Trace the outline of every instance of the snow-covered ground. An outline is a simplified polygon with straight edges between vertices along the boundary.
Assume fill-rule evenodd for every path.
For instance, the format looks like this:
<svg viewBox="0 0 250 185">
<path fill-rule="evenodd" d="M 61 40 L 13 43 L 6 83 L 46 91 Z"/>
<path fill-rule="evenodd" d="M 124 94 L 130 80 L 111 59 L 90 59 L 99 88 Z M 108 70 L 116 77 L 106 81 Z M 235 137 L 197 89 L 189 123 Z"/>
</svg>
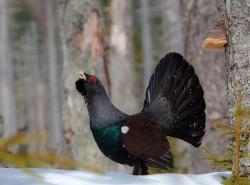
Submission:
<svg viewBox="0 0 250 185">
<path fill-rule="evenodd" d="M 128 174 L 117 172 L 109 172 L 103 175 L 96 174 L 88 172 L 80 171 L 74 171 L 51 169 L 31 169 L 34 173 L 38 175 L 43 178 L 38 178 L 27 173 L 22 170 L 13 168 L 0 168 L 0 185 L 221 185 L 222 177 L 228 177 L 230 174 L 230 172 L 221 172 L 204 174 L 198 175 L 168 174 L 164 174 L 141 176 L 133 176 Z"/>
</svg>

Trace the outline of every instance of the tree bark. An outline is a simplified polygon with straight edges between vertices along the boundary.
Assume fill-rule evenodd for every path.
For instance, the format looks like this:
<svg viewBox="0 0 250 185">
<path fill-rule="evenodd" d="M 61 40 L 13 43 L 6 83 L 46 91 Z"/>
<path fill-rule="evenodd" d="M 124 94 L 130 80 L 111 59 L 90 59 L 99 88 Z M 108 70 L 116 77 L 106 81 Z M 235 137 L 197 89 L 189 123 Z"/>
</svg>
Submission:
<svg viewBox="0 0 250 185">
<path fill-rule="evenodd" d="M 15 106 L 15 101 L 13 88 L 13 81 L 14 75 L 11 50 L 10 41 L 9 24 L 9 1 L 5 0 L 1 0 L 0 3 L 0 39 L 1 43 L 0 54 L 1 59 L 0 62 L 0 74 L 1 100 L 0 102 L 1 112 L 4 119 L 4 137 L 7 137 L 16 133 L 17 129 Z"/>
<path fill-rule="evenodd" d="M 111 92 L 112 102 L 119 108 L 123 111 L 130 114 L 135 113 L 138 109 L 138 103 L 135 95 L 136 93 L 135 81 L 134 62 L 132 43 L 133 42 L 132 37 L 133 30 L 132 28 L 133 24 L 132 17 L 133 19 L 132 8 L 132 2 L 129 0 L 128 1 L 112 0 L 111 3 L 111 54 L 110 60 L 111 64 L 110 66 L 111 80 Z M 126 98 L 126 101 L 123 99 Z"/>
<path fill-rule="evenodd" d="M 64 137 L 63 130 L 64 130 L 61 117 L 62 117 L 61 110 L 60 111 L 61 104 L 60 102 L 61 98 L 59 82 L 60 76 L 59 72 L 60 60 L 58 44 L 58 39 L 56 39 L 57 27 L 57 14 L 56 9 L 57 11 L 57 5 L 55 1 L 48 0 L 46 1 L 47 19 L 47 24 L 48 22 L 47 29 L 48 27 L 47 34 L 48 53 L 49 69 L 49 80 L 50 96 L 51 112 L 50 117 L 51 115 L 51 124 L 48 125 L 48 136 L 49 144 L 48 142 L 49 149 L 58 154 L 66 154 L 66 142 Z"/>
<path fill-rule="evenodd" d="M 225 54 L 226 58 L 226 72 L 227 86 L 228 108 L 229 124 L 233 124 L 233 113 L 235 109 L 236 103 L 237 91 L 240 90 L 243 92 L 243 100 L 242 104 L 243 108 L 250 108 L 250 33 L 250 23 L 249 19 L 250 15 L 250 0 L 241 1 L 225 0 L 225 19 L 227 35 L 228 39 L 228 43 Z M 250 161 L 249 157 L 242 157 L 240 163 L 240 171 L 244 174 L 249 174 L 250 168 Z M 250 153 L 250 148 L 249 144 L 245 148 L 246 152 Z"/>
<path fill-rule="evenodd" d="M 32 66 L 31 70 L 30 71 L 30 77 L 32 81 L 33 84 L 32 84 L 34 88 L 32 88 L 33 96 L 33 102 L 30 103 L 34 105 L 29 106 L 29 108 L 34 110 L 29 111 L 29 114 L 31 118 L 31 121 L 28 129 L 30 134 L 34 134 L 39 135 L 46 136 L 48 135 L 46 130 L 47 124 L 46 117 L 48 117 L 48 111 L 46 112 L 45 103 L 46 105 L 46 98 L 45 83 L 40 69 L 40 63 L 39 44 L 38 37 L 39 39 L 38 25 L 36 22 L 32 22 L 30 26 L 31 27 L 30 32 L 27 33 L 30 39 L 30 47 L 31 47 L 29 51 L 27 51 L 27 56 L 28 52 L 32 51 L 33 55 L 29 55 L 31 57 L 31 61 L 30 66 Z M 42 140 L 35 143 L 33 143 L 29 146 L 31 146 L 29 150 L 32 151 L 37 151 L 42 152 L 46 151 L 47 148 L 46 148 L 48 144 L 46 140 Z M 26 88 L 28 89 L 31 87 L 29 86 Z M 50 122 L 49 124 L 54 124 Z M 56 147 L 58 146 L 53 146 Z"/>
<path fill-rule="evenodd" d="M 144 80 L 143 78 L 144 86 L 144 90 L 147 88 L 149 81 L 151 75 L 153 70 L 154 64 L 153 53 L 152 46 L 151 25 L 150 20 L 149 1 L 147 0 L 141 0 L 141 15 L 142 33 L 142 40 L 143 54 L 143 58 L 144 76 Z"/>
<path fill-rule="evenodd" d="M 98 166 L 106 166 L 111 169 L 114 163 L 111 166 L 110 160 L 103 156 L 103 155 L 97 147 L 89 128 L 89 118 L 87 113 L 86 106 L 82 98 L 75 89 L 75 82 L 78 78 L 78 72 L 82 71 L 87 73 L 94 74 L 100 79 L 109 93 L 109 78 L 107 68 L 105 41 L 103 33 L 103 19 L 99 1 L 95 0 L 58 0 L 60 12 L 59 12 L 61 24 L 60 29 L 63 51 L 63 71 L 64 91 L 63 114 L 63 120 L 66 130 L 68 136 L 67 140 L 70 144 L 71 150 L 75 159 Z"/>
<path fill-rule="evenodd" d="M 38 115 L 42 113 L 42 109 L 38 109 L 38 101 L 41 101 L 38 96 L 38 88 L 39 82 L 41 78 L 39 70 L 39 59 L 38 34 L 37 25 L 35 21 L 27 25 L 28 29 L 20 39 L 14 43 L 15 47 L 13 50 L 13 55 L 15 62 L 16 77 L 15 82 L 16 101 L 18 121 L 18 131 L 24 132 L 27 134 L 40 135 L 45 133 L 45 123 L 44 119 L 45 115 L 40 116 Z M 27 149 L 32 152 L 36 151 L 44 151 L 44 141 L 38 141 L 40 142 L 31 143 L 28 149 L 27 145 L 21 145 L 19 149 L 20 152 L 27 152 Z"/>
<path fill-rule="evenodd" d="M 17 125 L 19 130 L 28 134 L 41 135 L 45 136 L 48 133 L 44 130 L 51 123 L 50 116 L 49 93 L 50 91 L 48 85 L 49 78 L 48 77 L 48 65 L 47 46 L 44 38 L 46 34 L 41 30 L 46 22 L 40 23 L 38 18 L 32 16 L 32 6 L 28 6 L 27 1 L 12 0 L 11 10 L 10 15 L 11 13 L 10 27 L 12 56 L 13 60 L 13 67 L 15 72 L 14 87 L 14 91 L 16 103 L 16 115 L 18 119 Z M 46 139 L 32 143 L 29 146 L 31 147 L 23 146 L 18 149 L 24 153 L 28 148 L 31 152 L 37 151 L 45 151 L 46 143 Z M 39 7 L 43 10 L 43 19 L 46 20 L 46 6 L 44 5 Z M 15 19 L 18 17 L 23 17 L 25 13 L 26 19 Z"/>
<path fill-rule="evenodd" d="M 183 55 L 184 53 L 184 44 L 185 38 L 184 40 L 183 24 L 184 20 L 182 14 L 181 0 L 162 0 L 161 10 L 162 16 L 162 34 L 161 39 L 164 50 L 166 53 L 171 52 L 177 52 Z"/>
</svg>

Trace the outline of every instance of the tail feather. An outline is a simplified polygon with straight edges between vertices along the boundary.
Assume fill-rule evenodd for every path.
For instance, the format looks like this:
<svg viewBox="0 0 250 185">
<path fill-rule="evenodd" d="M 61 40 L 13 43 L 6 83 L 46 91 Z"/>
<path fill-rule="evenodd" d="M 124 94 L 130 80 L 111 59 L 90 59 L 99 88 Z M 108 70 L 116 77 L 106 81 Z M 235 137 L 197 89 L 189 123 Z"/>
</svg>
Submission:
<svg viewBox="0 0 250 185">
<path fill-rule="evenodd" d="M 202 97 L 202 92 L 200 91 L 195 92 L 192 96 L 192 97 L 187 98 L 178 105 L 177 110 L 178 113 L 182 113 L 183 111 L 187 109 L 191 106 L 197 104 L 200 99 L 201 95 Z"/>
<path fill-rule="evenodd" d="M 153 167 L 165 169 L 172 168 L 174 167 L 173 160 L 173 156 L 171 152 L 170 151 L 166 153 L 166 154 L 159 158 L 160 157 L 154 158 L 147 159 L 149 160 L 147 162 L 150 167 Z"/>
<path fill-rule="evenodd" d="M 164 57 L 156 67 L 155 70 L 150 79 L 149 85 L 146 91 L 146 97 L 144 103 L 144 107 L 143 111 L 146 112 L 146 110 L 154 110 L 149 106 L 152 106 L 154 101 L 157 101 L 158 97 L 162 97 L 166 98 L 165 106 L 171 108 L 163 109 L 168 111 L 163 114 L 157 114 L 162 123 L 159 123 L 163 128 L 167 136 L 172 136 L 186 141 L 197 147 L 201 144 L 202 137 L 204 136 L 205 130 L 205 102 L 203 97 L 204 93 L 198 78 L 193 68 L 180 54 L 174 53 L 170 53 Z M 172 118 L 162 122 L 162 118 L 167 117 L 171 114 Z M 157 110 L 161 110 L 158 107 Z M 170 124 L 170 120 L 172 120 Z"/>
<path fill-rule="evenodd" d="M 194 122 L 195 120 L 195 115 L 200 111 L 198 110 L 203 109 L 205 108 L 205 104 L 203 100 L 200 100 L 202 101 L 196 103 L 196 104 L 191 107 L 188 107 L 184 112 L 180 112 L 180 113 L 177 119 L 177 123 L 188 118 L 193 118 Z"/>
</svg>

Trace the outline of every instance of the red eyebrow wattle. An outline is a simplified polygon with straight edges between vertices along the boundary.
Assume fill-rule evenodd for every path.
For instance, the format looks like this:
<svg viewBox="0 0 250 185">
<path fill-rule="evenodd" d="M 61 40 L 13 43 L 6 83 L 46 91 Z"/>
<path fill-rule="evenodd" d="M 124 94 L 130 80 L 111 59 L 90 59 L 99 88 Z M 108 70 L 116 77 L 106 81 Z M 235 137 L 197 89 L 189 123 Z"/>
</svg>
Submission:
<svg viewBox="0 0 250 185">
<path fill-rule="evenodd" d="M 97 76 L 92 75 L 90 77 L 89 75 L 89 80 L 95 82 L 97 78 L 95 77 Z"/>
</svg>

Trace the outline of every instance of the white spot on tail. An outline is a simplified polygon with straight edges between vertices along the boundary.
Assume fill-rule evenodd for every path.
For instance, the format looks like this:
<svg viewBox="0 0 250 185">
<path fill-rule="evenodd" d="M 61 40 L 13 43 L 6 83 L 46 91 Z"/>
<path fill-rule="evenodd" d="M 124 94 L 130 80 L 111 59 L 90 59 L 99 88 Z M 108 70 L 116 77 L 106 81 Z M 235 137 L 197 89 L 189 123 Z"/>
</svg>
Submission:
<svg viewBox="0 0 250 185">
<path fill-rule="evenodd" d="M 129 130 L 129 127 L 125 126 L 123 126 L 121 127 L 121 131 L 123 134 L 127 134 Z"/>
</svg>

